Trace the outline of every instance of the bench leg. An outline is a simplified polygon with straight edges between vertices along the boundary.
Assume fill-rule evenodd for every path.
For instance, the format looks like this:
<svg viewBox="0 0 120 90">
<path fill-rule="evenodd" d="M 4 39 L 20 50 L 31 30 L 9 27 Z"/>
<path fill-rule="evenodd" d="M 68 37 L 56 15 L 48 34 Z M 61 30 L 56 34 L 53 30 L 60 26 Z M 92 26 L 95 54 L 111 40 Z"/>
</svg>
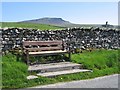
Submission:
<svg viewBox="0 0 120 90">
<path fill-rule="evenodd" d="M 17 61 L 19 61 L 19 55 L 18 54 L 16 55 Z"/>
<path fill-rule="evenodd" d="M 30 64 L 29 59 L 29 54 L 26 54 L 27 65 L 29 65 Z"/>
<path fill-rule="evenodd" d="M 23 52 L 22 57 L 23 63 L 24 61 L 27 65 L 27 60 L 25 52 L 24 54 Z"/>
<path fill-rule="evenodd" d="M 36 56 L 37 58 L 36 64 L 39 64 L 39 56 Z"/>
<path fill-rule="evenodd" d="M 71 61 L 71 54 L 70 51 L 68 57 L 69 55 L 69 61 Z"/>
</svg>

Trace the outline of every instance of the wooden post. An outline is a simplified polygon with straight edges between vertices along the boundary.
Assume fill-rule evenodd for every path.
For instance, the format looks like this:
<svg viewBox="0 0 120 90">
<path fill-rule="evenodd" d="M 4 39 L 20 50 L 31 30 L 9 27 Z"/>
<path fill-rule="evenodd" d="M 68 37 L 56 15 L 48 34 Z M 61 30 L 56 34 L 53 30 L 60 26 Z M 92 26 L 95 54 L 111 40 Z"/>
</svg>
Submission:
<svg viewBox="0 0 120 90">
<path fill-rule="evenodd" d="M 28 50 L 26 51 L 26 55 L 27 65 L 29 65 L 30 64 L 29 59 L 29 51 Z"/>
</svg>

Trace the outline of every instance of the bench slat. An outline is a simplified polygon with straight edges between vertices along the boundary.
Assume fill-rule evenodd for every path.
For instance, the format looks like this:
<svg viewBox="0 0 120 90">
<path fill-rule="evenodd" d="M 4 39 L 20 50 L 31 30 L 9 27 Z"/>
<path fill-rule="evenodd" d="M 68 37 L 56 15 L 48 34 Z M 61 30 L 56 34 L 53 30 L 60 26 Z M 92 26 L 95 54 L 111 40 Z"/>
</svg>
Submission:
<svg viewBox="0 0 120 90">
<path fill-rule="evenodd" d="M 29 51 L 34 51 L 32 52 L 37 51 L 35 52 L 42 51 L 47 51 L 58 50 L 62 50 L 64 48 L 60 46 L 56 46 L 58 47 L 47 47 L 35 48 L 24 48 Z"/>
<path fill-rule="evenodd" d="M 31 46 L 34 45 L 44 45 L 48 46 L 53 45 L 61 45 L 62 43 L 62 41 L 24 41 L 23 43 L 23 47 L 31 45 Z"/>
<path fill-rule="evenodd" d="M 63 50 L 60 50 L 56 51 L 48 51 L 36 52 L 29 52 L 30 55 L 38 55 L 51 54 L 56 54 L 63 53 L 67 53 L 67 51 L 66 50 L 62 51 Z"/>
</svg>

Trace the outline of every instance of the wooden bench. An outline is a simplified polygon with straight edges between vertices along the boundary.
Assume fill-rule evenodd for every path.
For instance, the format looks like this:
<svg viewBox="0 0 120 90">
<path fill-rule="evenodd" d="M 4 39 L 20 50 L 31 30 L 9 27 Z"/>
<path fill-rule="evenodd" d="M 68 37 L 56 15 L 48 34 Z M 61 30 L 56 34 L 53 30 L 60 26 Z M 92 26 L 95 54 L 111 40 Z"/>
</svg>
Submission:
<svg viewBox="0 0 120 90">
<path fill-rule="evenodd" d="M 23 44 L 23 53 L 25 58 L 28 65 L 30 64 L 29 56 L 32 56 L 30 55 L 35 56 L 37 56 L 40 55 L 38 56 L 42 55 L 40 56 L 44 55 L 48 55 L 63 54 L 70 52 L 66 50 L 65 49 L 65 45 L 63 41 L 24 41 Z M 70 59 L 70 55 L 69 53 L 69 57 Z"/>
</svg>

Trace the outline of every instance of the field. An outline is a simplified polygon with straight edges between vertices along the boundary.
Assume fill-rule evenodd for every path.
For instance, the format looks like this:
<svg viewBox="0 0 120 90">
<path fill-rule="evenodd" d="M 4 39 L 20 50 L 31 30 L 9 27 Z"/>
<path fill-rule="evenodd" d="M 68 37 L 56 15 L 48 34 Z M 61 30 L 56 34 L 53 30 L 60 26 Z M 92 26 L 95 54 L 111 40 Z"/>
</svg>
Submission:
<svg viewBox="0 0 120 90">
<path fill-rule="evenodd" d="M 10 53 L 2 57 L 2 80 L 3 88 L 22 88 L 29 87 L 37 85 L 52 84 L 52 83 L 63 82 L 69 81 L 76 80 L 88 79 L 97 77 L 101 76 L 108 75 L 116 73 L 119 73 L 119 70 L 118 65 L 120 65 L 120 56 L 118 56 L 118 50 L 95 50 L 91 52 L 85 51 L 82 53 L 76 54 L 72 54 L 72 62 L 81 63 L 84 65 L 84 68 L 91 69 L 93 70 L 93 72 L 81 73 L 80 73 L 65 75 L 58 76 L 54 78 L 39 77 L 38 79 L 31 80 L 27 80 L 26 78 L 28 74 L 27 70 L 28 66 L 24 63 L 23 64 L 21 57 L 18 61 L 16 58 L 16 56 Z"/>
<path fill-rule="evenodd" d="M 62 29 L 63 27 L 54 26 L 50 25 L 41 24 L 27 23 L 22 23 L 18 22 L 20 23 L 14 22 L 3 22 L 1 27 L 3 28 L 6 27 L 13 27 L 17 28 L 15 27 L 19 28 L 17 27 L 26 28 L 30 28 L 43 30 L 47 30 L 52 29 L 52 30 L 57 29 Z M 1 22 L 0 24 L 1 26 Z"/>
<path fill-rule="evenodd" d="M 92 28 L 101 27 L 102 29 L 101 24 L 69 24 L 54 26 L 55 25 L 42 24 L 32 23 L 18 22 L 0 22 L 0 25 L 3 29 L 5 27 L 9 27 L 22 28 L 30 28 L 34 29 L 47 30 L 51 29 L 52 30 L 59 29 L 57 30 L 61 29 L 60 30 L 62 29 L 76 27 L 87 27 L 85 28 L 89 27 L 87 28 L 94 27 Z M 117 26 L 113 26 L 116 27 L 117 29 Z"/>
<path fill-rule="evenodd" d="M 50 29 L 61 29 L 66 27 L 70 27 L 68 28 L 73 27 L 96 27 L 101 25 L 95 25 L 85 24 L 87 25 L 83 24 L 73 24 L 67 25 L 57 26 L 45 24 L 29 23 L 21 22 L 3 22 L 1 23 L 0 21 L 0 25 L 3 25 L 0 27 L 16 27 L 27 28 L 31 28 L 43 30 Z"/>
</svg>

